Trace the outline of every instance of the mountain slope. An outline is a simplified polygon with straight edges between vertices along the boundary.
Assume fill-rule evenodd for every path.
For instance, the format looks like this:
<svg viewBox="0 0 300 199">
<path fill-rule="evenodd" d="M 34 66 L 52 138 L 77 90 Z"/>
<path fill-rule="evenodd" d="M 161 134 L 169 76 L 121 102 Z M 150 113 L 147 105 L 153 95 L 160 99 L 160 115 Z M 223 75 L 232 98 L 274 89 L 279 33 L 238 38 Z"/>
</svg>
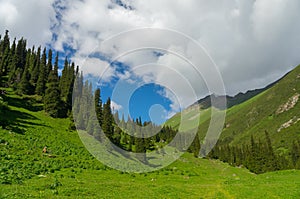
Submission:
<svg viewBox="0 0 300 199">
<path fill-rule="evenodd" d="M 287 153 L 291 146 L 294 140 L 300 139 L 300 105 L 299 101 L 300 97 L 300 66 L 298 66 L 278 81 L 277 81 L 262 92 L 262 90 L 258 90 L 259 94 L 242 103 L 238 103 L 227 110 L 226 122 L 220 138 L 224 143 L 229 143 L 233 145 L 239 145 L 245 143 L 249 143 L 252 134 L 256 138 L 264 139 L 264 132 L 268 131 L 271 137 L 272 142 L 276 150 L 281 153 Z M 204 137 L 210 121 L 210 107 L 203 112 L 201 112 L 199 131 L 202 138 Z M 176 128 L 180 123 L 180 114 L 178 114 L 165 123 Z M 193 110 L 191 107 L 185 111 L 190 113 L 190 117 L 193 118 L 198 112 Z M 207 102 L 208 98 L 203 100 L 199 100 L 200 103 Z"/>
</svg>

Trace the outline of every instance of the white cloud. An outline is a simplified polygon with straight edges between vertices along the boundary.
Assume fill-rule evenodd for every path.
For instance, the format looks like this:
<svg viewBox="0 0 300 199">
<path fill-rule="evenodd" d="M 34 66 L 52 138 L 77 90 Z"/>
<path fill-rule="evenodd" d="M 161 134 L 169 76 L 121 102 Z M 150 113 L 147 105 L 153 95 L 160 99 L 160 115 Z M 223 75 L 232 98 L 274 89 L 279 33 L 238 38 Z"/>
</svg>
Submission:
<svg viewBox="0 0 300 199">
<path fill-rule="evenodd" d="M 74 56 L 73 61 L 80 65 L 80 70 L 86 75 L 93 75 L 100 78 L 101 80 L 101 82 L 109 82 L 114 75 L 115 77 L 115 72 L 114 68 L 110 67 L 109 63 L 108 63 L 97 58 L 82 57 L 75 57 Z"/>
<path fill-rule="evenodd" d="M 105 61 L 89 59 L 85 63 L 81 64 L 85 57 L 92 52 L 98 51 L 99 44 L 112 36 L 121 32 L 143 27 L 152 27 L 174 29 L 192 37 L 203 45 L 216 63 L 223 77 L 227 92 L 231 94 L 250 89 L 261 87 L 277 79 L 294 66 L 300 63 L 299 53 L 300 49 L 300 25 L 298 21 L 300 17 L 300 2 L 296 0 L 251 0 L 247 1 L 241 0 L 226 1 L 222 0 L 186 0 L 182 1 L 176 0 L 153 0 L 145 2 L 144 0 L 131 0 L 123 1 L 127 6 L 131 6 L 133 10 L 127 9 L 113 3 L 109 0 L 71 0 L 57 2 L 66 9 L 56 9 L 62 17 L 59 21 L 55 20 L 55 14 L 51 6 L 53 1 L 30 0 L 26 1 L 16 0 L 0 0 L 0 29 L 9 29 L 14 36 L 24 36 L 28 39 L 30 44 L 37 43 L 45 43 L 51 40 L 50 26 L 56 24 L 54 31 L 58 36 L 53 46 L 58 50 L 63 50 L 63 44 L 67 44 L 77 51 L 71 59 L 81 66 L 85 73 L 98 75 L 103 73 Z M 196 94 L 198 97 L 207 93 L 204 81 L 200 81 L 182 60 L 171 54 L 165 54 L 160 57 L 154 56 L 148 49 L 122 56 L 119 60 L 124 62 L 133 67 L 137 65 L 150 63 L 164 65 L 169 67 L 151 67 L 129 73 L 122 74 L 115 71 L 116 68 L 112 66 L 105 72 L 104 79 L 109 82 L 114 75 L 130 81 L 130 75 L 134 74 L 143 77 L 145 82 L 157 81 L 176 90 L 183 99 L 179 99 L 185 106 L 192 102 L 191 94 L 180 80 L 180 76 L 171 77 L 169 71 L 173 69 L 187 78 L 189 83 L 203 89 Z M 146 34 L 140 35 L 134 35 L 134 42 L 124 37 L 100 50 L 111 58 L 117 56 L 126 49 L 134 48 L 138 43 L 146 46 L 150 46 L 146 39 L 160 43 L 168 50 L 183 52 L 192 55 L 184 41 L 179 41 L 175 44 L 167 46 L 168 42 L 174 38 L 168 38 L 160 34 Z M 173 110 L 177 109 L 174 98 Z"/>
<path fill-rule="evenodd" d="M 36 45 L 44 45 L 51 42 L 52 34 L 50 29 L 53 18 L 55 14 L 52 6 L 53 0 L 42 1 L 38 0 L 29 0 L 25 1 L 21 0 L 0 0 L 0 30 L 4 30 L 3 31 L 2 35 L 6 29 L 10 31 L 11 38 L 17 37 L 18 38 L 23 37 L 27 39 L 29 46 Z"/>
<path fill-rule="evenodd" d="M 111 101 L 111 109 L 114 111 L 118 111 L 122 109 L 123 108 L 122 105 L 120 105 L 113 101 Z"/>
</svg>

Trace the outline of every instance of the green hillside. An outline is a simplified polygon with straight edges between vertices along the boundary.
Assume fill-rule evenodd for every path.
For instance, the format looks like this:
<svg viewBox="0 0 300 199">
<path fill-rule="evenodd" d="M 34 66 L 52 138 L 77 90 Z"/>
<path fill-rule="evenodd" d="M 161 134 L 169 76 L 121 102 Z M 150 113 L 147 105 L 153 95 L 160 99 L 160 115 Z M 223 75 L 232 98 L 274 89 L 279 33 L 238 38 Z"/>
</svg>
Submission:
<svg viewBox="0 0 300 199">
<path fill-rule="evenodd" d="M 289 150 L 294 140 L 300 139 L 300 104 L 298 101 L 300 97 L 300 66 L 298 66 L 273 86 L 265 91 L 242 103 L 232 107 L 227 110 L 226 121 L 220 140 L 230 143 L 234 145 L 238 145 L 243 143 L 250 142 L 251 134 L 256 138 L 264 138 L 264 131 L 268 131 L 271 137 L 274 147 L 281 152 Z M 210 117 L 210 108 L 201 111 L 200 123 L 199 130 L 202 135 L 206 132 Z M 166 122 L 166 124 L 176 128 L 180 123 L 180 114 L 178 114 Z M 199 112 L 191 108 L 190 108 L 185 111 L 192 119 Z"/>
<path fill-rule="evenodd" d="M 232 167 L 227 164 L 216 160 L 198 159 L 189 154 L 185 154 L 178 160 L 168 167 L 155 172 L 140 174 L 129 174 L 110 169 L 99 162 L 86 151 L 76 131 L 68 131 L 69 119 L 55 119 L 46 115 L 44 111 L 39 111 L 40 103 L 37 97 L 22 97 L 15 95 L 10 89 L 6 89 L 7 93 L 5 97 L 10 109 L 7 114 L 0 117 L 7 117 L 11 122 L 8 129 L 0 129 L 0 198 L 142 198 L 262 198 L 298 198 L 300 194 L 300 171 L 285 171 L 256 175 L 245 169 Z M 46 145 L 49 153 L 46 155 L 41 152 Z"/>
</svg>

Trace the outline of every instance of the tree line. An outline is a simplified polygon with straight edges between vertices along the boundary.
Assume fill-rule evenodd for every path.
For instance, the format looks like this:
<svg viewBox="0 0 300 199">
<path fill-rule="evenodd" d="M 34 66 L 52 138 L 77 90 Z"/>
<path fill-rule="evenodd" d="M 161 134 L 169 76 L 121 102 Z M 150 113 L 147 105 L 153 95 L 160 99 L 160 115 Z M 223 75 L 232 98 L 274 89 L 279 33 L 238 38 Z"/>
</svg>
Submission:
<svg viewBox="0 0 300 199">
<path fill-rule="evenodd" d="M 290 169 L 300 169 L 300 141 L 295 141 L 290 149 L 290 153 L 287 155 L 280 155 L 275 152 L 272 146 L 271 137 L 270 139 L 269 133 L 265 130 L 265 139 L 261 139 L 255 140 L 253 136 L 251 136 L 250 144 L 244 144 L 240 146 L 232 146 L 221 141 L 217 143 L 217 144 L 209 154 L 208 156 L 209 158 L 218 159 L 231 165 L 236 166 L 243 166 L 250 170 L 250 171 L 258 174 L 272 171 Z"/>
<path fill-rule="evenodd" d="M 80 130 L 84 130 L 100 142 L 104 142 L 104 136 L 108 138 L 113 144 L 127 151 L 138 153 L 143 153 L 156 150 L 158 152 L 164 153 L 163 147 L 171 142 L 177 134 L 179 132 L 168 126 L 160 126 L 148 121 L 142 122 L 142 118 L 133 119 L 129 117 L 125 119 L 123 114 L 120 118 L 118 111 L 111 110 L 111 100 L 109 97 L 105 103 L 102 102 L 100 88 L 98 88 L 93 92 L 91 83 L 87 81 L 83 82 L 82 76 L 78 78 L 77 77 L 74 86 L 74 102 L 73 106 L 74 116 L 74 120 L 76 124 L 76 128 Z M 189 152 L 193 152 L 197 156 L 200 149 L 200 144 L 198 136 L 196 136 L 195 140 L 188 149 Z M 186 135 L 181 137 L 171 146 L 176 148 L 180 151 L 187 150 L 179 147 L 184 145 L 185 140 L 188 136 Z M 145 162 L 146 158 L 144 154 L 140 154 L 139 159 Z M 151 136 L 154 131 L 155 135 Z M 93 106 L 95 109 L 93 114 Z"/>
</svg>

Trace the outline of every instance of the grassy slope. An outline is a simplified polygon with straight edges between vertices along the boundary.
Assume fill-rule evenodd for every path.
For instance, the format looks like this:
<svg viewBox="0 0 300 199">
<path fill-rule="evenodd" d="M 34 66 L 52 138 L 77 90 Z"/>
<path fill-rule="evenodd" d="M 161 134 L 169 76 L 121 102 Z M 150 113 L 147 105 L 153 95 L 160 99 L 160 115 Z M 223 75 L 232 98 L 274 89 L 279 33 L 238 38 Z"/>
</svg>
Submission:
<svg viewBox="0 0 300 199">
<path fill-rule="evenodd" d="M 6 117 L 13 117 L 16 121 L 12 130 L 0 130 L 0 138 L 5 141 L 0 146 L 0 179 L 7 178 L 12 184 L 0 184 L 0 198 L 99 198 L 225 198 L 300 198 L 300 171 L 285 171 L 260 175 L 254 175 L 243 169 L 231 167 L 218 161 L 193 158 L 191 154 L 186 154 L 177 161 L 165 169 L 155 172 L 144 174 L 129 174 L 109 169 L 94 159 L 84 148 L 76 132 L 68 132 L 68 119 L 54 119 L 47 116 L 42 112 L 31 112 L 32 106 L 16 96 L 9 95 L 12 113 Z M 41 151 L 46 144 L 56 158 L 50 158 L 42 155 Z"/>
<path fill-rule="evenodd" d="M 226 122 L 229 127 L 222 132 L 223 138 L 231 139 L 233 144 L 238 144 L 249 141 L 251 134 L 258 138 L 264 137 L 264 131 L 268 131 L 272 139 L 274 146 L 279 150 L 288 150 L 293 141 L 300 138 L 300 121 L 278 132 L 281 125 L 287 122 L 291 119 L 296 119 L 300 118 L 300 102 L 298 101 L 294 107 L 282 113 L 276 113 L 280 106 L 286 104 L 294 96 L 300 93 L 300 80 L 299 76 L 300 72 L 300 66 L 298 66 L 279 82 L 269 89 L 261 94 L 246 102 L 233 108 L 228 110 Z"/>
<path fill-rule="evenodd" d="M 280 106 L 286 104 L 290 98 L 300 93 L 300 65 L 286 76 L 272 87 L 260 94 L 241 104 L 232 107 L 227 110 L 226 123 L 227 128 L 224 129 L 221 135 L 221 139 L 233 144 L 239 144 L 247 142 L 250 142 L 250 137 L 252 134 L 256 138 L 264 139 L 264 131 L 267 130 L 272 138 L 272 141 L 277 150 L 281 152 L 286 152 L 290 147 L 292 142 L 296 139 L 300 139 L 300 121 L 294 124 L 289 127 L 278 132 L 281 125 L 287 122 L 291 119 L 295 120 L 300 117 L 300 98 L 294 107 L 289 110 L 282 113 L 278 114 L 276 112 Z M 200 124 L 199 129 L 201 130 L 201 134 L 205 134 L 209 121 L 209 117 L 207 116 L 210 112 L 209 109 L 201 113 L 204 116 L 200 120 Z M 180 122 L 180 114 L 177 114 L 166 123 L 174 127 L 178 127 Z M 191 117 L 192 117 L 196 114 L 190 111 Z"/>
</svg>

